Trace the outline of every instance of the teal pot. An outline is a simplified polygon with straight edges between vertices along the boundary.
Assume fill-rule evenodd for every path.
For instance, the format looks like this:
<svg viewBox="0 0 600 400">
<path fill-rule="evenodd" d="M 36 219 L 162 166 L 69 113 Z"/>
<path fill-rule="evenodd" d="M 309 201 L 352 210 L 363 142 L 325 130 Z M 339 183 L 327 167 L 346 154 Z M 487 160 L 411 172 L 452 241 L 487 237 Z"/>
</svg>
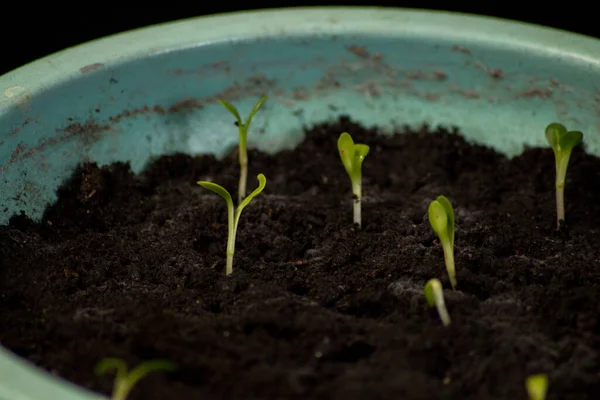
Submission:
<svg viewBox="0 0 600 400">
<path fill-rule="evenodd" d="M 399 125 L 458 125 L 471 141 L 487 144 L 508 155 L 520 154 L 525 145 L 545 145 L 544 128 L 549 121 L 560 121 L 586 133 L 587 151 L 600 154 L 599 118 L 600 92 L 600 42 L 583 36 L 520 23 L 456 14 L 385 8 L 304 8 L 252 12 L 203 17 L 151 27 L 102 39 L 57 53 L 0 77 L 0 172 L 3 176 L 0 197 L 0 224 L 6 224 L 11 216 L 22 211 L 39 220 L 46 206 L 56 200 L 56 189 L 83 160 L 103 164 L 129 160 L 134 171 L 140 171 L 152 157 L 172 152 L 224 154 L 237 144 L 237 130 L 216 99 L 232 101 L 245 115 L 261 94 L 271 97 L 254 121 L 253 129 L 264 134 L 249 134 L 249 145 L 270 152 L 293 147 L 302 139 L 302 127 L 349 114 L 356 121 L 390 130 Z M 41 371 L 3 348 L 0 352 L 0 398 L 4 400 L 88 400 L 100 397 Z"/>
</svg>

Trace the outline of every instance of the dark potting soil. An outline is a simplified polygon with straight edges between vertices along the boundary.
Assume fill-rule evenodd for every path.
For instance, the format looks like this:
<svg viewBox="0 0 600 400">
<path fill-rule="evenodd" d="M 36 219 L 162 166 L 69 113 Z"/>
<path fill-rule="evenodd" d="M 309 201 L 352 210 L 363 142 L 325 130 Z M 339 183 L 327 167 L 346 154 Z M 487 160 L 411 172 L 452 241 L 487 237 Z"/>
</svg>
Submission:
<svg viewBox="0 0 600 400">
<path fill-rule="evenodd" d="M 579 149 L 572 154 L 566 190 L 567 227 L 558 234 L 555 229 L 554 158 L 551 149 L 527 149 L 522 156 L 510 160 L 485 147 L 468 144 L 457 131 L 426 129 L 386 137 L 345 120 L 311 129 L 297 149 L 271 156 L 251 150 L 249 191 L 257 187 L 256 174 L 267 175 L 267 188 L 242 212 L 232 276 L 224 276 L 227 224 L 224 200 L 196 184 L 196 180 L 212 180 L 234 190 L 239 172 L 235 153 L 220 162 L 212 157 L 164 156 L 137 177 L 124 163 L 101 168 L 85 164 L 60 191 L 58 203 L 50 207 L 39 225 L 20 215 L 0 230 L 0 340 L 3 345 L 57 375 L 109 395 L 113 376 L 95 377 L 94 365 L 104 357 L 122 357 L 131 367 L 144 360 L 162 358 L 174 361 L 179 369 L 171 374 L 155 373 L 138 383 L 131 399 L 527 399 L 523 383 L 529 374 L 546 372 L 550 378 L 549 399 L 596 399 L 600 390 L 600 261 L 599 230 L 600 160 Z M 425 216 L 429 202 L 441 193 L 450 198 L 456 210 L 457 292 L 450 291 L 442 250 Z M 350 183 L 337 154 L 336 140 L 343 130 L 372 147 L 363 167 L 364 197 L 362 230 L 353 228 Z M 428 309 L 422 291 L 426 280 L 435 277 L 442 279 L 452 324 L 444 329 L 434 309 Z"/>
</svg>

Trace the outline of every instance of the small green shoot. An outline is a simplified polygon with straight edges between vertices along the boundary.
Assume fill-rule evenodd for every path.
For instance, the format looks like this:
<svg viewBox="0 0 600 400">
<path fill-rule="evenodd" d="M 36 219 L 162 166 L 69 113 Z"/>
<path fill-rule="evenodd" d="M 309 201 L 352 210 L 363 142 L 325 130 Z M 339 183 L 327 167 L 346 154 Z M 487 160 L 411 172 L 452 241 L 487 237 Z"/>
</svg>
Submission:
<svg viewBox="0 0 600 400">
<path fill-rule="evenodd" d="M 95 372 L 98 376 L 106 374 L 109 370 L 116 370 L 116 376 L 111 400 L 126 400 L 130 392 L 137 382 L 151 372 L 158 371 L 172 371 L 176 368 L 174 364 L 165 360 L 154 360 L 143 362 L 129 372 L 127 366 L 123 360 L 115 358 L 105 358 L 96 365 Z"/>
<path fill-rule="evenodd" d="M 237 109 L 230 103 L 224 100 L 218 100 L 236 119 L 236 123 L 239 130 L 239 135 L 238 156 L 240 167 L 240 176 L 238 188 L 238 204 L 240 204 L 246 195 L 248 158 L 247 151 L 247 135 L 252 119 L 266 100 L 267 100 L 267 96 L 263 96 L 255 105 L 249 114 L 245 122 L 244 123 Z"/>
<path fill-rule="evenodd" d="M 350 134 L 343 132 L 338 139 L 338 149 L 342 162 L 351 181 L 353 196 L 353 219 L 354 223 L 361 227 L 361 210 L 362 188 L 362 165 L 365 158 L 368 154 L 370 149 L 368 145 L 362 144 L 355 144 Z"/>
<path fill-rule="evenodd" d="M 235 247 L 236 234 L 241 213 L 244 208 L 249 204 L 252 199 L 262 192 L 266 185 L 266 179 L 263 174 L 259 174 L 257 178 L 259 182 L 259 186 L 252 193 L 242 200 L 235 209 L 232 198 L 228 191 L 221 186 L 212 182 L 202 181 L 198 181 L 197 184 L 198 184 L 222 197 L 226 201 L 228 212 L 228 237 L 226 253 L 226 275 L 231 275 L 233 268 L 233 259 Z"/>
<path fill-rule="evenodd" d="M 449 200 L 444 196 L 438 196 L 436 200 L 432 201 L 428 209 L 428 217 L 432 228 L 439 238 L 443 248 L 445 264 L 453 290 L 455 290 L 456 284 L 456 276 L 454 258 L 454 222 L 455 218 L 453 208 Z"/>
<path fill-rule="evenodd" d="M 445 300 L 444 300 L 442 284 L 438 279 L 435 278 L 428 281 L 425 286 L 424 293 L 429 307 L 436 307 L 441 320 L 444 326 L 450 326 L 451 320 L 445 305 Z"/>
<path fill-rule="evenodd" d="M 571 154 L 573 148 L 581 142 L 583 138 L 582 132 L 578 131 L 568 131 L 562 124 L 556 123 L 551 123 L 546 128 L 545 133 L 548 143 L 552 147 L 555 157 L 556 181 L 555 179 L 556 193 L 557 229 L 560 229 L 561 221 L 565 221 L 564 191 L 567 169 Z"/>
<path fill-rule="evenodd" d="M 537 374 L 528 377 L 526 381 L 526 389 L 528 393 L 530 400 L 545 400 L 546 395 L 548 386 L 548 379 L 547 375 L 543 374 Z"/>
</svg>

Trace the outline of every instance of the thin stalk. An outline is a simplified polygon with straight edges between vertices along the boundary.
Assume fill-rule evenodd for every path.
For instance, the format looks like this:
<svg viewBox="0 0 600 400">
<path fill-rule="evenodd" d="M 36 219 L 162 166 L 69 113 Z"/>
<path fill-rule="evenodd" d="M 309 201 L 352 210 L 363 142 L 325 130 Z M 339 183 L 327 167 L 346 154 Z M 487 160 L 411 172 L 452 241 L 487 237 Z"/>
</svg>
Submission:
<svg viewBox="0 0 600 400">
<path fill-rule="evenodd" d="M 226 253 L 226 275 L 230 275 L 233 270 L 233 258 L 235 249 L 235 245 L 237 226 L 237 220 L 239 220 L 239 216 L 237 212 L 235 213 L 237 217 L 234 217 L 234 208 L 232 203 L 228 208 L 228 237 Z"/>
<path fill-rule="evenodd" d="M 361 212 L 362 189 L 361 182 L 361 177 L 359 177 L 355 180 L 359 182 L 354 182 L 352 186 L 353 188 L 353 219 L 355 224 L 359 224 L 358 225 L 360 229 L 362 221 Z"/>
<path fill-rule="evenodd" d="M 127 382 L 118 382 L 115 386 L 112 396 L 112 400 L 126 400 L 130 390 L 130 388 Z"/>
<path fill-rule="evenodd" d="M 557 222 L 557 229 L 560 229 L 560 223 L 565 220 L 564 193 L 566 174 L 570 156 L 570 152 L 562 156 L 564 157 L 557 158 L 556 163 L 556 200 Z"/>
<path fill-rule="evenodd" d="M 445 240 L 442 244 L 444 255 L 445 263 L 450 280 L 451 285 L 453 290 L 455 290 L 456 284 L 456 278 L 454 258 L 454 253 L 452 244 Z"/>
<path fill-rule="evenodd" d="M 450 325 L 451 321 L 449 314 L 445 305 L 445 301 L 443 295 L 439 295 L 441 296 L 435 296 L 435 301 L 437 310 L 441 320 L 442 320 L 443 325 L 446 326 Z"/>
<path fill-rule="evenodd" d="M 560 186 L 557 183 L 556 188 L 556 199 L 557 221 L 557 229 L 560 229 L 560 224 L 562 220 L 563 222 L 565 218 L 564 203 L 564 185 Z"/>
<path fill-rule="evenodd" d="M 247 175 L 248 171 L 247 170 L 248 160 L 246 142 L 246 134 L 242 132 L 243 127 L 240 127 L 240 138 L 238 156 L 239 156 L 240 172 L 240 176 L 238 188 L 238 205 L 246 196 Z"/>
</svg>

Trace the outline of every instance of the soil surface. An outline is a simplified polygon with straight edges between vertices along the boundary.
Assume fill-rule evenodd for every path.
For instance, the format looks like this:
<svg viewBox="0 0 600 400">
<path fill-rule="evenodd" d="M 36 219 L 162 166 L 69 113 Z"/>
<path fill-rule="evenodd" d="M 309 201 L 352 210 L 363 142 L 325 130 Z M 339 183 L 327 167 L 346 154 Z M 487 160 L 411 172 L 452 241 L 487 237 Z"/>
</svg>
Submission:
<svg viewBox="0 0 600 400">
<path fill-rule="evenodd" d="M 461 399 L 527 399 L 524 382 L 528 374 L 548 373 L 550 382 L 548 399 L 596 399 L 600 390 L 600 256 L 599 235 L 600 161 L 580 148 L 571 156 L 566 191 L 566 227 L 557 234 L 555 225 L 554 156 L 550 149 L 527 149 L 522 156 L 510 160 L 487 148 L 468 144 L 456 130 L 428 129 L 385 137 L 343 118 L 334 124 L 313 127 L 296 150 L 271 156 L 251 150 L 248 189 L 254 190 L 258 172 L 267 175 L 267 188 L 242 211 L 232 276 L 225 276 L 226 208 L 223 199 L 196 184 L 196 180 L 212 180 L 234 191 L 239 172 L 235 153 L 220 161 L 211 157 L 165 156 L 155 161 L 142 175 L 133 175 L 126 164 L 84 166 L 60 189 L 58 202 L 47 210 L 43 222 L 37 225 L 21 214 L 0 229 L 0 342 L 5 346 L 55 374 L 97 391 L 110 394 L 114 376 L 95 377 L 93 368 L 103 357 L 121 357 L 131 366 L 153 358 L 172 359 L 179 367 L 172 373 L 154 373 L 137 385 L 130 399 Z M 425 215 L 430 201 L 442 193 L 452 201 L 456 214 L 456 244 L 457 292 L 450 290 L 441 247 Z M 343 130 L 351 133 L 356 141 L 372 146 L 363 166 L 363 230 L 353 227 L 351 185 L 337 153 L 336 139 Z M 442 281 L 452 324 L 444 329 L 435 310 L 427 307 L 423 294 L 424 283 L 435 276 Z"/>
</svg>

